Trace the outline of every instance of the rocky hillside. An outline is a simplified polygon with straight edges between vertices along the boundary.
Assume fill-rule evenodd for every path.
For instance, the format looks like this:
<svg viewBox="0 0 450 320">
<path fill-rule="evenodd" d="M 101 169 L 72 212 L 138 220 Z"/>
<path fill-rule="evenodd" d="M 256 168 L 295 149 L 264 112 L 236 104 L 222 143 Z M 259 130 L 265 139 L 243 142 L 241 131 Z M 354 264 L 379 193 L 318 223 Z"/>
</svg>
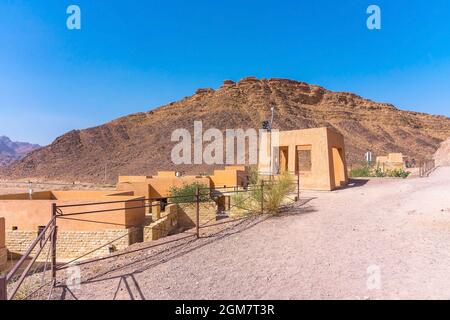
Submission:
<svg viewBox="0 0 450 320">
<path fill-rule="evenodd" d="M 315 85 L 284 79 L 257 79 L 250 76 L 236 83 L 227 79 L 219 89 L 200 89 L 193 95 L 148 112 L 133 114 L 94 128 L 72 131 L 58 138 L 51 145 L 33 152 L 23 159 L 11 165 L 4 175 L 15 178 L 36 178 L 91 182 L 114 181 L 118 174 L 151 174 L 157 170 L 174 168 L 170 160 L 171 149 L 175 145 L 169 139 L 174 128 L 186 128 L 192 132 L 193 120 L 202 120 L 205 129 L 215 127 L 223 130 L 227 128 L 260 128 L 262 121 L 270 118 L 270 109 L 273 105 L 276 110 L 274 127 L 284 130 L 325 126 L 333 127 L 345 136 L 347 149 L 347 159 L 353 163 L 362 161 L 364 152 L 371 148 L 375 154 L 384 154 L 388 152 L 401 152 L 417 159 L 430 158 L 443 140 L 450 136 L 450 118 L 400 110 L 390 104 L 373 102 L 351 93 L 333 92 Z M 204 166 L 176 168 L 190 172 L 211 171 L 211 167 Z"/>
<path fill-rule="evenodd" d="M 22 142 L 15 142 L 5 136 L 0 136 L 0 166 L 5 166 L 9 165 L 15 161 L 21 159 L 25 156 L 30 152 L 40 147 L 39 145 Z"/>
<path fill-rule="evenodd" d="M 440 147 L 436 152 L 434 155 L 434 158 L 436 166 L 450 166 L 450 138 L 442 142 Z"/>
</svg>

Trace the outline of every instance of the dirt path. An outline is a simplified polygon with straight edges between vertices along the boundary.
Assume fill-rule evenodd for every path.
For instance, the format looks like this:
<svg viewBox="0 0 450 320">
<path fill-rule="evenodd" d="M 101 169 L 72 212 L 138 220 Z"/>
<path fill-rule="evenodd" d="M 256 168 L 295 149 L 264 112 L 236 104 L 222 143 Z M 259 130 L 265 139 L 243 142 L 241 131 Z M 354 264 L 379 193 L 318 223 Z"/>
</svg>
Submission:
<svg viewBox="0 0 450 320">
<path fill-rule="evenodd" d="M 289 213 L 267 219 L 261 218 L 240 224 L 234 228 L 201 240 L 174 242 L 169 250 L 145 251 L 108 262 L 98 263 L 82 269 L 82 287 L 71 292 L 58 290 L 54 298 L 103 299 L 344 299 L 450 298 L 450 167 L 437 169 L 429 178 L 415 178 L 403 180 L 372 180 L 363 185 L 328 193 L 302 193 L 306 204 L 292 208 Z"/>
</svg>

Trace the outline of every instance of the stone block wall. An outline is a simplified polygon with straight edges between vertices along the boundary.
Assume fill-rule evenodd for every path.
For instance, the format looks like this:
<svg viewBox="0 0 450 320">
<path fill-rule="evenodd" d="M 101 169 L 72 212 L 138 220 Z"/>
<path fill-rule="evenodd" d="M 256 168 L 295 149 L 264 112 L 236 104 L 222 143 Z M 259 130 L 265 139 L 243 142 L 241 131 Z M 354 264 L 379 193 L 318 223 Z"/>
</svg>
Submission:
<svg viewBox="0 0 450 320">
<path fill-rule="evenodd" d="M 195 227 L 196 223 L 196 208 L 195 204 L 180 204 L 178 212 L 178 223 L 181 227 L 186 228 L 190 228 Z M 200 225 L 202 225 L 216 221 L 217 217 L 217 204 L 214 202 L 205 202 L 200 204 L 199 217 Z"/>
<path fill-rule="evenodd" d="M 58 232 L 57 237 L 57 259 L 60 260 L 74 259 L 83 256 L 83 259 L 102 256 L 106 255 L 110 253 L 110 247 L 113 251 L 126 249 L 130 245 L 137 242 L 142 242 L 143 236 L 143 232 L 141 227 L 133 227 L 135 228 L 113 230 L 91 231 L 70 231 Z M 14 255 L 20 255 L 24 253 L 37 236 L 37 232 L 25 231 L 8 231 L 6 237 L 6 241 L 8 249 Z M 37 261 L 42 261 L 46 259 L 49 249 L 50 241 L 47 242 Z M 39 243 L 31 254 L 36 254 L 39 249 Z"/>
<path fill-rule="evenodd" d="M 110 250 L 115 251 L 126 249 L 129 245 L 140 242 L 157 240 L 177 232 L 180 229 L 187 229 L 195 227 L 196 215 L 196 209 L 195 205 L 181 205 L 173 204 L 167 206 L 165 212 L 161 212 L 161 218 L 151 222 L 146 226 L 127 228 L 129 229 L 113 229 L 93 231 L 62 231 L 58 230 L 57 237 L 57 257 L 58 261 L 65 261 L 81 257 L 84 259 L 108 255 Z M 10 254 L 16 258 L 24 253 L 29 247 L 38 235 L 37 231 L 10 230 L 6 232 L 6 246 Z M 202 225 L 216 221 L 217 215 L 217 204 L 214 202 L 200 203 L 200 225 Z M 50 245 L 49 239 L 37 260 L 42 261 L 46 260 Z M 0 263 L 6 259 L 7 251 L 0 248 Z M 31 254 L 32 256 L 36 254 L 40 247 L 39 243 Z"/>
<path fill-rule="evenodd" d="M 173 204 L 168 206 L 167 205 L 165 212 L 160 212 L 160 216 L 147 226 L 144 227 L 144 233 L 143 237 L 145 242 L 159 239 L 167 236 L 173 232 L 178 228 L 178 205 Z"/>
<path fill-rule="evenodd" d="M 176 232 L 181 229 L 189 229 L 195 227 L 196 221 L 196 209 L 195 204 L 172 204 L 167 206 L 165 212 L 161 212 L 161 218 L 153 221 L 152 223 L 144 227 L 144 242 L 160 239 Z M 213 202 L 200 203 L 200 225 L 202 225 L 216 221 L 217 217 L 217 204 Z"/>
</svg>

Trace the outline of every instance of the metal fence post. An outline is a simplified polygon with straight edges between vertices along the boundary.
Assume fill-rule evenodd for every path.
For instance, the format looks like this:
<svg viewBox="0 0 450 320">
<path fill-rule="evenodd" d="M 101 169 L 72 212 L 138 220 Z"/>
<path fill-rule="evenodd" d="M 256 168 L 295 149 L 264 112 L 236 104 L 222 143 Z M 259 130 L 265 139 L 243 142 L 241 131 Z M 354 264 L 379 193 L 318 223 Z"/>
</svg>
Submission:
<svg viewBox="0 0 450 320">
<path fill-rule="evenodd" d="M 262 180 L 261 183 L 261 214 L 265 213 L 264 212 L 264 180 Z"/>
<path fill-rule="evenodd" d="M 7 283 L 6 274 L 4 275 L 0 275 L 0 301 L 3 301 L 8 299 L 7 296 Z"/>
<path fill-rule="evenodd" d="M 56 252 L 57 232 L 56 220 L 57 208 L 56 203 L 52 203 L 52 222 L 53 228 L 51 236 L 51 265 L 52 283 L 54 287 L 56 284 L 56 271 L 57 273 L 56 266 Z"/>
<path fill-rule="evenodd" d="M 196 188 L 196 237 L 199 238 L 200 236 L 199 227 L 200 221 L 200 191 L 198 185 Z"/>
</svg>

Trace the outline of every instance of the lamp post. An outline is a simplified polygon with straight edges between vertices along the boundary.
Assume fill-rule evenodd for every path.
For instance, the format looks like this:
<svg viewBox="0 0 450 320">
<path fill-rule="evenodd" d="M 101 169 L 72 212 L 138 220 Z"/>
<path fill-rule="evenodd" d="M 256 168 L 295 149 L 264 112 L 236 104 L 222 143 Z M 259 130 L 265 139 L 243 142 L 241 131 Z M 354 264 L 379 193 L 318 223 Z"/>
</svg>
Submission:
<svg viewBox="0 0 450 320">
<path fill-rule="evenodd" d="M 274 111 L 274 106 L 272 106 L 271 109 L 271 118 L 269 127 L 270 137 L 269 147 L 270 149 L 270 157 L 269 161 L 270 173 L 270 177 L 271 179 L 273 174 L 272 165 L 272 129 L 273 125 Z"/>
<path fill-rule="evenodd" d="M 372 166 L 371 165 L 373 159 L 373 155 L 371 151 L 369 151 L 371 150 L 367 151 L 365 155 L 365 159 L 368 165 L 368 166 Z"/>
<path fill-rule="evenodd" d="M 269 173 L 271 177 L 273 173 L 272 166 L 272 131 L 274 115 L 274 108 L 272 105 L 271 110 L 271 116 L 270 121 L 268 121 L 266 120 L 262 122 L 262 129 L 267 130 L 269 133 Z"/>
</svg>

